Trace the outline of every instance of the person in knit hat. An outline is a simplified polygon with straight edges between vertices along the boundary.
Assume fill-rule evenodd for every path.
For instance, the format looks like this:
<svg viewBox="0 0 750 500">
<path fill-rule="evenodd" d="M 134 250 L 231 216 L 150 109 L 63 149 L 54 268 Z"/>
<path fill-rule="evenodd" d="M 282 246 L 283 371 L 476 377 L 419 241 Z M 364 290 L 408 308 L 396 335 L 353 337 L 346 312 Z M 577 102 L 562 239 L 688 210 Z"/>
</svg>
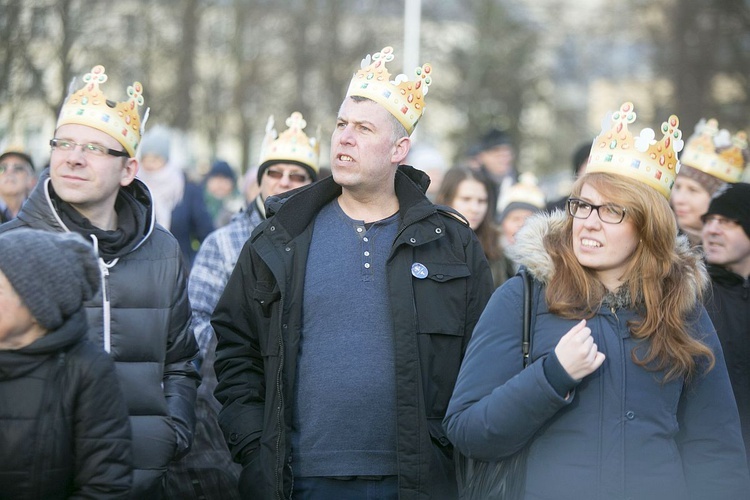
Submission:
<svg viewBox="0 0 750 500">
<path fill-rule="evenodd" d="M 100 271 L 90 245 L 76 233 L 54 233 L 30 228 L 0 235 L 0 430 L 0 495 L 4 498 L 127 498 L 132 479 L 130 427 L 125 402 L 117 380 L 113 362 L 105 352 L 87 340 L 88 325 L 83 304 L 97 293 L 100 287 Z"/>
<path fill-rule="evenodd" d="M 728 184 L 717 192 L 710 202 L 707 212 L 703 216 L 702 241 L 712 285 L 712 293 L 707 295 L 706 307 L 721 342 L 739 411 L 745 448 L 750 454 L 750 367 L 747 362 L 750 357 L 750 295 L 747 290 L 750 279 L 750 183 Z"/>
<path fill-rule="evenodd" d="M 235 214 L 243 208 L 243 200 L 237 186 L 237 176 L 233 168 L 225 160 L 215 160 L 212 164 L 210 169 L 203 179 L 202 185 L 204 202 L 216 229 L 227 224 Z"/>
<path fill-rule="evenodd" d="M 36 181 L 33 162 L 30 156 L 19 147 L 9 147 L 0 156 L 0 224 L 15 217 L 28 196 Z"/>
<path fill-rule="evenodd" d="M 152 196 L 156 222 L 168 230 L 174 235 L 178 242 L 189 268 L 195 258 L 196 250 L 208 234 L 214 230 L 213 220 L 204 200 L 202 187 L 189 179 L 183 170 L 182 165 L 170 156 L 172 142 L 170 129 L 162 126 L 157 126 L 144 134 L 138 153 L 141 160 L 141 167 L 137 177 L 146 184 Z"/>
</svg>

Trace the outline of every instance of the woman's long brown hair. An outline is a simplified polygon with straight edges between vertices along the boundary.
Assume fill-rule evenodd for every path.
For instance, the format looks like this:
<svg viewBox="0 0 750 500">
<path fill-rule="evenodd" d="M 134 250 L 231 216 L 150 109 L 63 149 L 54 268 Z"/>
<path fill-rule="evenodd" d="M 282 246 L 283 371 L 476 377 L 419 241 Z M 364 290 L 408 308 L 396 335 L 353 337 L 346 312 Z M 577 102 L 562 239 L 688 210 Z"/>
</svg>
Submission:
<svg viewBox="0 0 750 500">
<path fill-rule="evenodd" d="M 636 364 L 654 370 L 665 370 L 665 381 L 682 376 L 689 378 L 696 373 L 699 358 L 705 358 L 707 369 L 712 369 L 715 360 L 712 351 L 689 333 L 688 317 L 695 309 L 708 282 L 699 268 L 703 266 L 700 256 L 697 252 L 677 252 L 675 245 L 677 225 L 667 200 L 655 190 L 624 176 L 602 173 L 589 173 L 578 179 L 572 190 L 572 197 L 579 196 L 584 185 L 591 186 L 610 202 L 626 207 L 626 218 L 637 230 L 640 240 L 622 280 L 630 287 L 631 307 L 641 311 L 642 319 L 629 324 L 632 337 L 648 341 L 646 351 L 634 350 L 630 355 Z M 593 317 L 600 307 L 606 290 L 596 277 L 595 272 L 580 265 L 573 252 L 572 239 L 573 217 L 568 217 L 563 231 L 551 233 L 545 238 L 545 248 L 552 257 L 556 270 L 547 287 L 546 298 L 552 313 L 572 319 Z M 692 281 L 685 276 L 697 274 L 703 276 Z"/>
</svg>

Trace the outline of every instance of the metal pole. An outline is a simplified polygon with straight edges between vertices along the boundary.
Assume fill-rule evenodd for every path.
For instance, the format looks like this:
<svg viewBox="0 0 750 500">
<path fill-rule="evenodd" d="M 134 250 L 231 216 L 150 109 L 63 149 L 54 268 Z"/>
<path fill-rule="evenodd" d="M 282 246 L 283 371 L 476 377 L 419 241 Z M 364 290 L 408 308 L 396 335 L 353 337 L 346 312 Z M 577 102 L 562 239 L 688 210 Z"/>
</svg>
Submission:
<svg viewBox="0 0 750 500">
<path fill-rule="evenodd" d="M 404 21 L 404 37 L 403 72 L 410 80 L 414 78 L 414 70 L 420 65 L 419 63 L 421 20 L 421 0 L 405 0 Z M 413 140 L 416 135 L 416 129 L 412 135 Z"/>
</svg>

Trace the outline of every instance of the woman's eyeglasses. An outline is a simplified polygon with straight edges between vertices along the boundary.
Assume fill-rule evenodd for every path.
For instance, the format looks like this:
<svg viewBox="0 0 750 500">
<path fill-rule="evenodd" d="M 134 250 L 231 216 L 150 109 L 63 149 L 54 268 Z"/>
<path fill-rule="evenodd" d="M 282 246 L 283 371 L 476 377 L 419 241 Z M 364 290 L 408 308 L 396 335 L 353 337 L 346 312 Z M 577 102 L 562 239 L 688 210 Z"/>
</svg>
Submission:
<svg viewBox="0 0 750 500">
<path fill-rule="evenodd" d="M 622 222 L 626 214 L 626 208 L 613 204 L 595 205 L 576 198 L 571 198 L 567 200 L 568 213 L 573 217 L 580 219 L 587 219 L 595 209 L 601 222 L 612 224 L 618 224 Z"/>
</svg>

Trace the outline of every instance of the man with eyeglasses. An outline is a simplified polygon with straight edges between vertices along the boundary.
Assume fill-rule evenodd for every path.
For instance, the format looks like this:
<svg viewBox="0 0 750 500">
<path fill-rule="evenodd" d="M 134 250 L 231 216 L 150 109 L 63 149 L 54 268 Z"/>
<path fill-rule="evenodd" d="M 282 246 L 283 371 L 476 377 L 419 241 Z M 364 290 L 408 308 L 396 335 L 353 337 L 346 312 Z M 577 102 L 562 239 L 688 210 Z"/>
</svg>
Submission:
<svg viewBox="0 0 750 500">
<path fill-rule="evenodd" d="M 0 154 L 0 224 L 15 218 L 34 185 L 35 179 L 33 161 L 29 155 L 17 148 L 11 148 Z"/>
<path fill-rule="evenodd" d="M 710 202 L 708 210 L 703 216 L 702 241 L 712 285 L 712 293 L 706 293 L 706 308 L 715 327 L 722 346 L 730 379 L 739 411 L 745 447 L 750 460 L 750 183 L 730 183 L 719 189 Z"/>
<path fill-rule="evenodd" d="M 51 147 L 50 168 L 46 169 L 15 220 L 0 226 L 0 232 L 26 227 L 58 232 L 77 232 L 92 244 L 98 257 L 102 282 L 101 291 L 86 304 L 91 340 L 110 354 L 116 365 L 119 381 L 129 409 L 132 440 L 133 474 L 130 498 L 159 499 L 163 497 L 163 483 L 168 464 L 186 454 L 192 444 L 195 421 L 194 407 L 199 377 L 194 363 L 198 352 L 191 325 L 191 313 L 187 293 L 187 277 L 178 243 L 168 231 L 154 222 L 152 199 L 148 189 L 136 176 L 140 164 L 135 156 L 143 133 L 139 108 L 143 104 L 142 85 L 136 82 L 128 88 L 128 100 L 117 103 L 106 98 L 99 86 L 108 79 L 102 66 L 95 66 L 83 79 L 84 87 L 68 96 L 61 109 Z"/>
<path fill-rule="evenodd" d="M 269 198 L 309 184 L 317 179 L 319 168 L 318 142 L 304 133 L 305 121 L 300 113 L 294 113 L 287 121 L 288 129 L 277 138 L 271 117 L 261 152 L 258 175 L 259 195 L 249 202 L 247 208 L 234 216 L 228 224 L 210 233 L 201 244 L 190 272 L 188 292 L 193 314 L 194 333 L 200 349 L 202 382 L 198 392 L 196 411 L 199 423 L 193 448 L 187 456 L 172 466 L 168 480 L 168 492 L 171 498 L 197 498 L 200 489 L 210 498 L 241 499 L 237 486 L 239 471 L 231 456 L 217 422 L 217 416 L 221 406 L 212 394 L 217 385 L 214 370 L 216 336 L 210 322 L 211 316 L 236 263 L 242 248 L 256 226 L 266 219 L 265 203 Z"/>
</svg>

